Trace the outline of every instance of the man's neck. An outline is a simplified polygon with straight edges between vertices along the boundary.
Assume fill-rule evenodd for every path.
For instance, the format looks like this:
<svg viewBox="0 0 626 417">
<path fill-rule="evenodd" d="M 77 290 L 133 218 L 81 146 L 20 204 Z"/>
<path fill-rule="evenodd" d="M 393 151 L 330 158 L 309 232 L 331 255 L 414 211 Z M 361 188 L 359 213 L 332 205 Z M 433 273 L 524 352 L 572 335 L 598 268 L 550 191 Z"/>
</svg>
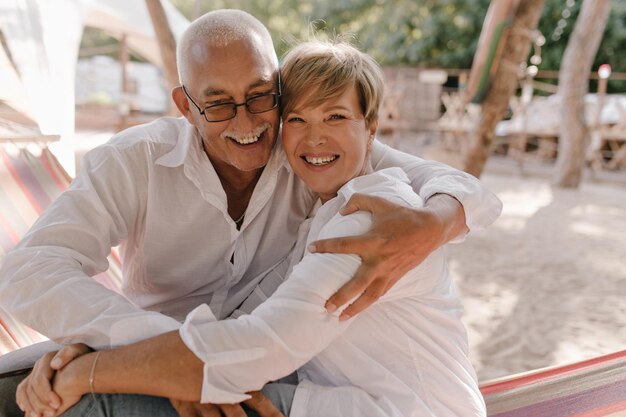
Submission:
<svg viewBox="0 0 626 417">
<path fill-rule="evenodd" d="M 231 166 L 221 167 L 214 165 L 218 176 L 223 187 L 227 194 L 230 192 L 237 193 L 244 193 L 248 190 L 253 189 L 256 185 L 263 171 L 263 167 L 252 171 L 241 171 Z"/>
<path fill-rule="evenodd" d="M 212 162 L 227 198 L 228 212 L 232 219 L 236 221 L 242 218 L 249 204 L 255 187 L 264 169 L 262 168 L 250 171 L 242 171 L 230 165 L 212 161 Z M 238 228 L 241 226 L 238 223 Z"/>
</svg>

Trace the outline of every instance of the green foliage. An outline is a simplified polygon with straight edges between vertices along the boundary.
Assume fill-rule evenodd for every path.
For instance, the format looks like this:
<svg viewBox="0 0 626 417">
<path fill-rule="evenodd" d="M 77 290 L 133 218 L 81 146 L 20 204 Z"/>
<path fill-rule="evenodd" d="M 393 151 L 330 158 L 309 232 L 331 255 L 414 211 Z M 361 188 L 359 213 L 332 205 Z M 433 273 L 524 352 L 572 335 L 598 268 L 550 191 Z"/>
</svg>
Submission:
<svg viewBox="0 0 626 417">
<path fill-rule="evenodd" d="M 319 39 L 341 33 L 354 33 L 358 45 L 384 65 L 416 65 L 424 67 L 455 68 L 470 68 L 490 0 L 210 0 L 199 1 L 196 7 L 196 0 L 169 0 L 190 20 L 196 11 L 200 14 L 219 8 L 236 8 L 248 11 L 262 21 L 269 29 L 280 57 L 295 40 L 308 39 L 314 31 Z M 557 70 L 583 0 L 547 0 L 538 27 L 547 40 L 542 49 L 542 61 L 539 70 Z M 615 72 L 626 72 L 626 60 L 620 58 L 620 52 L 626 50 L 626 0 L 613 0 L 611 15 L 593 69 L 604 63 L 609 63 Z M 84 42 L 96 45 L 103 40 L 90 32 L 86 32 Z M 613 88 L 626 84 L 613 82 Z"/>
<path fill-rule="evenodd" d="M 383 64 L 414 64 L 433 67 L 470 67 L 489 0 L 390 0 L 339 0 L 313 1 L 277 0 L 255 1 L 222 0 L 202 3 L 201 12 L 226 7 L 243 9 L 254 15 L 267 25 L 276 43 L 277 50 L 280 54 L 287 49 L 291 39 L 308 39 L 312 28 L 316 28 L 318 37 L 331 36 L 340 33 L 351 33 L 355 35 L 359 46 L 370 53 Z M 194 6 L 194 0 L 171 0 L 186 16 L 191 17 Z"/>
<path fill-rule="evenodd" d="M 547 0 L 539 24 L 539 28 L 546 38 L 546 43 L 542 48 L 542 63 L 539 67 L 540 70 L 559 70 L 561 59 L 566 47 L 570 35 L 573 29 L 582 4 L 582 0 L 572 1 L 571 16 L 563 16 L 563 12 L 567 7 L 567 2 L 563 0 Z M 603 38 L 593 64 L 592 71 L 596 71 L 600 65 L 606 63 L 610 64 L 614 72 L 626 72 L 626 61 L 621 56 L 620 51 L 626 50 L 626 3 L 622 0 L 613 0 L 611 13 L 605 29 Z M 626 92 L 626 81 L 609 81 L 609 91 L 618 92 Z M 560 20 L 566 23 L 560 35 L 558 29 Z M 593 81 L 589 91 L 595 91 L 597 82 Z"/>
</svg>

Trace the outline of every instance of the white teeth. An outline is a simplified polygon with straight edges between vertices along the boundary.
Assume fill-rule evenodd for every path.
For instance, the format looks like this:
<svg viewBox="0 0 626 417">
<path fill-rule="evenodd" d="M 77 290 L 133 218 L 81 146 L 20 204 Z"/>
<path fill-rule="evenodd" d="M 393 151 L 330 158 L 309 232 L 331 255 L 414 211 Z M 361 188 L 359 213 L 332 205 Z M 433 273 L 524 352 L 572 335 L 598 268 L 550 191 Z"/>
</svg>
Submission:
<svg viewBox="0 0 626 417">
<path fill-rule="evenodd" d="M 260 138 L 265 131 L 269 128 L 269 124 L 265 123 L 267 124 L 262 125 L 247 133 L 242 133 L 230 131 L 231 132 L 225 132 L 220 135 L 224 138 L 227 138 L 236 142 L 242 145 L 252 144 L 260 140 Z"/>
<path fill-rule="evenodd" d="M 314 165 L 323 165 L 331 162 L 338 158 L 337 157 L 336 155 L 334 156 L 316 157 L 312 157 L 306 156 L 304 157 L 306 161 L 307 162 Z"/>
<path fill-rule="evenodd" d="M 260 135 L 258 136 L 252 136 L 240 137 L 234 138 L 236 137 L 230 137 L 231 139 L 240 144 L 248 144 L 253 143 L 258 141 L 260 137 Z"/>
</svg>

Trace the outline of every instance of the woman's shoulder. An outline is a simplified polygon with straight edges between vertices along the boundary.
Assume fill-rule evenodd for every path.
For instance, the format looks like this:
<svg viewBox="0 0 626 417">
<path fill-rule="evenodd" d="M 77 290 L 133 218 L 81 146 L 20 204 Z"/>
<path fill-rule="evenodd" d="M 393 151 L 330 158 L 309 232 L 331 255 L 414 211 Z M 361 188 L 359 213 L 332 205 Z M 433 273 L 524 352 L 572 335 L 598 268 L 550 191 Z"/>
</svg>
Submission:
<svg viewBox="0 0 626 417">
<path fill-rule="evenodd" d="M 415 193 L 410 184 L 409 178 L 401 168 L 394 167 L 380 170 L 364 175 L 355 178 L 348 182 L 337 192 L 347 201 L 356 193 L 374 196 L 384 198 L 396 204 L 409 207 L 419 207 L 423 206 L 423 200 Z"/>
<path fill-rule="evenodd" d="M 313 237 L 309 236 L 309 240 L 314 238 L 323 239 L 337 237 L 360 235 L 367 232 L 371 227 L 371 214 L 366 211 L 358 211 L 348 215 L 338 214 L 341 207 L 347 203 L 354 194 L 363 194 L 383 198 L 395 204 L 407 207 L 423 207 L 423 201 L 413 190 L 409 184 L 409 180 L 403 170 L 399 168 L 389 168 L 354 178 L 346 183 L 338 192 L 338 196 L 322 206 L 315 216 L 311 231 Z"/>
</svg>

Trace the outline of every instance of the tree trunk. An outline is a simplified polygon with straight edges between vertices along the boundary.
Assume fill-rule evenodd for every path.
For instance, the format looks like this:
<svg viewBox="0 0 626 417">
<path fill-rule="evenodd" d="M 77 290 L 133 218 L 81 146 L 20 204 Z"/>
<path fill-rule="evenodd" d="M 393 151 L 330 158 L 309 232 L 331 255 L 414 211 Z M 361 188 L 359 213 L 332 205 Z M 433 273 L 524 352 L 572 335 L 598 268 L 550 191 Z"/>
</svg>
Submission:
<svg viewBox="0 0 626 417">
<path fill-rule="evenodd" d="M 517 10 L 512 24 L 511 31 L 507 39 L 494 77 L 482 105 L 481 115 L 477 126 L 471 137 L 471 142 L 463 161 L 463 170 L 479 178 L 483 170 L 490 153 L 496 124 L 505 116 L 509 103 L 510 97 L 515 93 L 519 77 L 520 65 L 526 61 L 531 45 L 530 36 L 532 31 L 536 29 L 541 15 L 545 0 L 522 0 Z"/>
<path fill-rule="evenodd" d="M 146 5 L 151 18 L 158 43 L 162 61 L 162 68 L 164 72 L 168 86 L 170 90 L 179 85 L 179 78 L 176 63 L 176 42 L 169 26 L 164 9 L 160 0 L 146 0 Z M 171 115 L 179 115 L 175 105 L 171 99 L 168 113 Z"/>
<path fill-rule="evenodd" d="M 586 124 L 584 98 L 588 90 L 588 83 L 592 65 L 602 38 L 610 12 L 611 6 L 611 0 L 584 0 L 573 31 L 570 37 L 561 63 L 558 92 L 561 99 L 560 120 L 560 132 L 556 167 L 555 184 L 560 187 L 571 188 L 576 188 L 580 183 L 585 160 L 585 150 L 588 144 L 589 130 Z"/>
</svg>

